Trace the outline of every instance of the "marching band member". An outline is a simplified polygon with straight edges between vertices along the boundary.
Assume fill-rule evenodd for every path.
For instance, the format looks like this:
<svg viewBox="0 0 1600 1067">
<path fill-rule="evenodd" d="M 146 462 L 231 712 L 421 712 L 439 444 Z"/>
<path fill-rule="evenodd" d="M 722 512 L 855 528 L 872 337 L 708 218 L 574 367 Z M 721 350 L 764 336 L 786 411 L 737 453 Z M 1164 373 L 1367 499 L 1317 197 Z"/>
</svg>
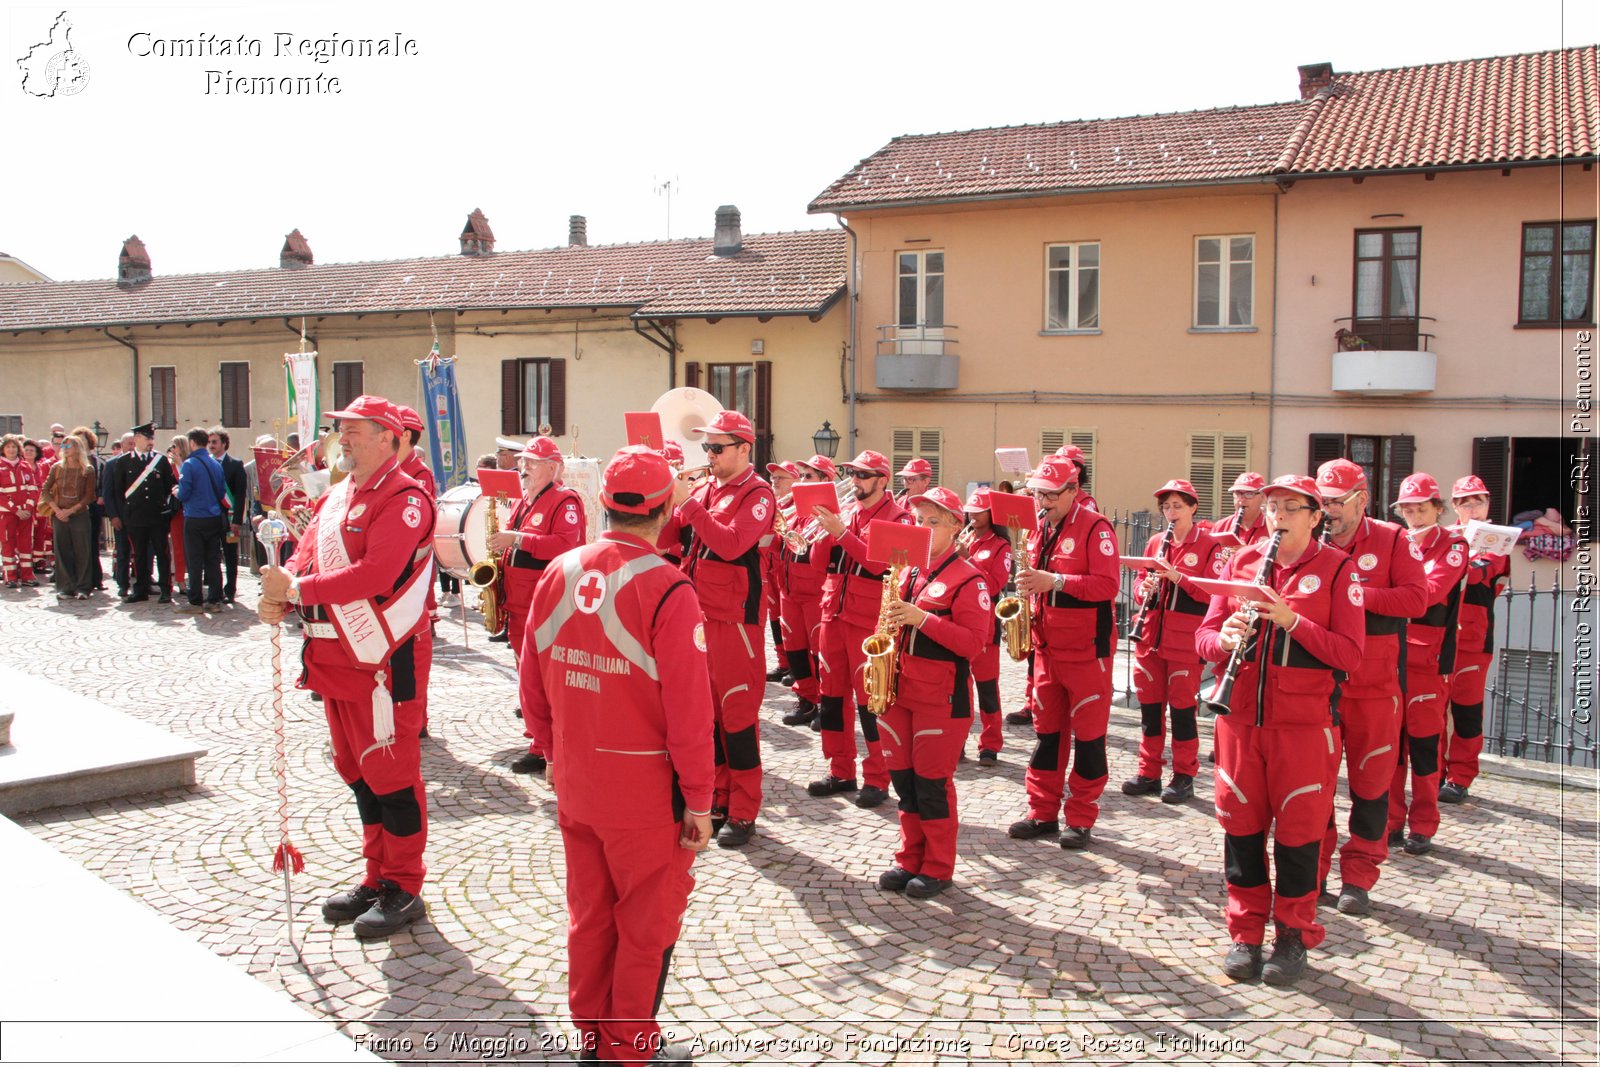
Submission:
<svg viewBox="0 0 1600 1067">
<path fill-rule="evenodd" d="M 817 661 L 824 575 L 813 564 L 813 546 L 803 540 L 814 519 L 796 513 L 791 528 L 796 536 L 780 545 L 777 573 L 782 589 L 784 649 L 798 702 L 797 707 L 782 718 L 786 725 L 811 725 L 814 730 L 820 728 L 818 716 L 821 668 Z M 805 463 L 796 463 L 799 481 L 811 483 L 834 482 L 838 474 L 832 460 L 816 454 Z"/>
<path fill-rule="evenodd" d="M 1440 741 L 1455 662 L 1458 616 L 1467 570 L 1467 543 L 1458 535 L 1437 525 L 1445 509 L 1436 480 L 1426 473 L 1414 473 L 1402 481 L 1396 507 L 1409 528 L 1410 539 L 1421 551 L 1427 589 L 1426 610 L 1409 620 L 1406 636 L 1406 707 L 1402 735 L 1407 749 L 1397 763 L 1389 797 L 1388 826 L 1390 847 L 1400 846 L 1410 855 L 1429 853 L 1439 822 Z M 1409 763 L 1412 796 L 1408 807 L 1405 788 Z"/>
<path fill-rule="evenodd" d="M 409 406 L 396 405 L 402 428 L 400 437 L 399 462 L 400 471 L 415 480 L 431 500 L 437 501 L 437 484 L 433 473 L 424 461 L 418 444 L 424 431 L 423 421 L 419 412 Z M 419 681 L 417 698 L 420 703 L 421 737 L 429 737 L 429 724 L 427 697 L 433 650 L 433 630 L 431 626 L 415 638 L 415 655 Z M 426 606 L 430 619 L 436 617 L 438 602 L 434 587 L 430 582 Z"/>
<path fill-rule="evenodd" d="M 1099 513 L 1078 503 L 1078 472 L 1069 461 L 1047 459 L 1026 482 L 1041 510 L 1041 522 L 1028 541 L 1030 565 L 1015 578 L 1018 595 L 1038 597 L 1033 623 L 1037 743 L 1026 774 L 1029 815 L 1008 827 L 1011 838 L 1028 839 L 1058 833 L 1062 849 L 1087 848 L 1108 774 L 1105 737 L 1112 693 L 1111 669 L 1115 637 L 1111 604 L 1119 588 L 1118 547 L 1112 525 Z M 1073 739 L 1070 780 L 1062 744 L 1064 736 Z M 1063 782 L 1071 788 L 1063 808 Z M 1064 813 L 1066 826 L 1062 831 L 1057 817 Z"/>
<path fill-rule="evenodd" d="M 763 590 L 767 605 L 768 624 L 778 665 L 767 672 L 766 679 L 770 682 L 780 682 L 789 672 L 784 649 L 782 606 L 782 585 L 778 572 L 781 566 L 781 541 L 776 532 L 780 509 L 792 503 L 791 490 L 800 473 L 797 465 L 787 462 L 776 462 L 767 464 L 767 470 L 776 501 L 772 517 L 773 528 L 768 537 L 763 540 L 761 548 Z"/>
<path fill-rule="evenodd" d="M 34 514 L 33 541 L 33 562 L 36 575 L 51 571 L 53 562 L 53 533 L 50 517 L 38 514 L 37 501 Z M 54 461 L 44 457 L 40 443 L 31 439 L 24 438 L 22 442 L 22 457 L 24 462 L 33 465 L 35 484 L 41 491 Z"/>
<path fill-rule="evenodd" d="M 1341 675 L 1359 667 L 1364 642 L 1363 593 L 1347 555 L 1316 542 L 1311 533 L 1322 515 L 1316 482 L 1303 475 L 1284 475 L 1266 488 L 1269 530 L 1281 533 L 1275 563 L 1266 559 L 1273 542 L 1243 547 L 1227 562 L 1223 577 L 1267 586 L 1279 597 L 1254 611 L 1236 607 L 1236 597 L 1214 597 L 1195 639 L 1200 657 L 1220 665 L 1245 643 L 1230 701 L 1231 713 L 1217 717 L 1216 813 L 1225 834 L 1226 922 L 1232 945 L 1223 963 L 1223 973 L 1239 981 L 1261 976 L 1269 985 L 1292 985 L 1304 971 L 1307 951 L 1322 942 L 1326 932 L 1316 919 L 1317 871 L 1321 840 L 1332 811 L 1337 733 L 1331 710 Z M 1272 955 L 1263 968 L 1261 945 L 1269 917 L 1277 924 Z M 1271 830 L 1275 885 L 1269 881 L 1267 834 Z M 1254 627 L 1255 642 L 1245 640 Z"/>
<path fill-rule="evenodd" d="M 1002 591 L 1009 580 L 1013 553 L 1011 541 L 1002 528 L 993 527 L 988 490 L 979 488 L 972 493 L 962 510 L 970 521 L 970 537 L 961 549 L 963 556 L 984 578 L 985 588 L 992 597 Z M 999 682 L 1001 623 L 995 618 L 986 635 L 984 644 L 971 662 L 980 716 L 979 761 L 982 766 L 994 766 L 1003 747 L 1003 734 Z"/>
<path fill-rule="evenodd" d="M 1510 583 L 1510 556 L 1482 551 L 1471 555 L 1459 615 L 1455 668 L 1450 687 L 1451 730 L 1447 731 L 1443 781 L 1438 798 L 1441 803 L 1459 804 L 1464 801 L 1479 772 L 1479 757 L 1482 746 L 1483 708 L 1486 679 L 1494 653 L 1494 604 Z M 1489 494 L 1483 480 L 1474 474 L 1457 479 L 1452 488 L 1451 504 L 1462 523 L 1488 520 Z"/>
<path fill-rule="evenodd" d="M 714 786 L 713 717 L 705 624 L 691 582 L 651 549 L 680 484 L 660 454 L 632 445 L 618 452 L 602 474 L 600 496 L 608 527 L 595 543 L 574 549 L 543 572 L 533 592 L 532 627 L 525 632 L 519 695 L 538 749 L 551 753 L 548 776 L 555 791 L 567 873 L 569 1005 L 584 1046 L 580 1059 L 617 1063 L 690 1062 L 685 1047 L 662 1044 L 657 1012 L 690 891 L 695 853 L 709 845 Z"/>
<path fill-rule="evenodd" d="M 900 577 L 899 598 L 889 609 L 888 623 L 898 629 L 896 698 L 880 721 L 884 757 L 899 802 L 900 842 L 894 866 L 878 877 L 879 888 L 927 900 L 951 886 L 959 827 L 954 772 L 972 723 L 970 663 L 993 631 L 993 606 L 982 574 L 955 551 L 954 541 L 963 524 L 961 499 L 948 489 L 937 487 L 909 498 L 918 524 L 933 531 L 927 573 L 909 567 Z"/>
<path fill-rule="evenodd" d="M 1081 506 L 1099 512 L 1097 501 L 1089 492 L 1088 487 L 1086 457 L 1082 449 L 1075 445 L 1068 443 L 1059 447 L 1050 459 L 1068 459 L 1075 468 L 1080 488 L 1077 503 Z"/>
<path fill-rule="evenodd" d="M 1223 570 L 1217 555 L 1218 541 L 1193 521 L 1199 501 L 1191 482 L 1174 478 L 1153 494 L 1169 526 L 1167 532 L 1152 534 L 1143 554 L 1164 559 L 1164 569 L 1148 571 L 1135 588 L 1135 598 L 1143 603 L 1147 595 L 1154 598 L 1148 610 L 1141 609 L 1143 636 L 1135 645 L 1134 679 L 1141 710 L 1141 737 L 1137 775 L 1121 784 L 1125 795 L 1159 794 L 1162 803 L 1180 803 L 1193 797 L 1193 781 L 1198 772 L 1198 733 L 1196 715 L 1202 661 L 1195 649 L 1195 633 L 1210 604 L 1210 598 L 1191 582 L 1195 578 L 1213 578 Z M 1171 715 L 1173 777 L 1165 789 L 1161 787 L 1167 708 Z"/>
<path fill-rule="evenodd" d="M 762 770 L 759 741 L 759 710 L 765 687 L 763 617 L 766 605 L 761 587 L 760 552 L 761 539 L 770 535 L 776 504 L 771 487 L 759 477 L 750 461 L 756 436 L 747 416 L 727 408 L 713 418 L 710 425 L 693 429 L 706 435 L 702 443 L 712 475 L 691 492 L 682 478 L 677 485 L 675 519 L 691 532 L 683 566 L 694 584 L 705 615 L 717 742 L 716 820 L 726 814 L 717 836 L 719 847 L 742 847 L 753 834 L 762 799 Z"/>
<path fill-rule="evenodd" d="M 494 552 L 500 554 L 504 596 L 503 608 L 511 649 L 520 666 L 533 592 L 541 574 L 556 557 L 586 543 L 586 517 L 581 496 L 559 480 L 564 465 L 558 444 L 549 437 L 540 436 L 530 439 L 516 459 L 523 494 L 504 529 L 498 530 L 493 543 Z M 545 750 L 531 739 L 528 751 L 509 765 L 514 774 L 538 774 L 546 768 Z M 526 727 L 525 737 L 534 738 L 531 726 Z M 520 705 L 526 720 L 527 704 Z"/>
<path fill-rule="evenodd" d="M 1211 534 L 1222 539 L 1223 560 L 1225 560 L 1241 547 L 1267 538 L 1267 531 L 1263 511 L 1265 479 L 1257 472 L 1245 472 L 1237 477 L 1229 490 L 1236 509 L 1235 513 L 1211 523 Z"/>
<path fill-rule="evenodd" d="M 264 567 L 258 614 L 267 625 L 279 623 L 293 604 L 305 620 L 304 673 L 298 685 L 321 694 L 330 730 L 334 767 L 353 792 L 363 830 L 366 871 L 358 886 L 327 899 L 321 912 L 329 923 L 353 921 L 357 938 L 384 938 L 410 925 L 426 913 L 419 895 L 425 875 L 426 796 L 420 768 L 420 722 L 413 638 L 429 628 L 425 604 L 432 577 L 433 500 L 397 467 L 401 419 L 393 403 L 367 394 L 327 417 L 340 419 L 341 466 L 348 465 L 350 475 L 322 496 L 292 558 L 283 566 Z"/>
<path fill-rule="evenodd" d="M 38 583 L 33 571 L 33 543 L 39 488 L 34 464 L 22 458 L 22 438 L 17 435 L 7 435 L 0 439 L 0 562 L 7 588 L 15 589 L 22 585 L 36 587 Z"/>
<path fill-rule="evenodd" d="M 877 718 L 867 711 L 864 641 L 875 631 L 882 601 L 882 582 L 886 566 L 867 561 L 866 530 L 872 521 L 906 522 L 906 513 L 887 492 L 890 465 L 882 454 L 866 449 L 842 468 L 853 480 L 855 505 L 847 520 L 819 506 L 814 517 L 828 535 L 810 549 L 814 568 L 825 571 L 818 656 L 822 669 L 819 717 L 823 755 L 829 760 L 829 774 L 808 784 L 807 793 L 816 798 L 857 791 L 855 722 L 858 718 L 867 751 L 861 765 L 864 782 L 854 803 L 861 808 L 877 807 L 888 799 L 889 774 L 883 756 Z"/>
<path fill-rule="evenodd" d="M 1338 713 L 1351 805 L 1347 840 L 1340 850 L 1332 812 L 1319 859 L 1319 885 L 1326 886 L 1335 850 L 1339 855 L 1342 886 L 1335 906 L 1344 914 L 1368 914 L 1371 893 L 1387 855 L 1388 797 L 1398 753 L 1404 705 L 1400 662 L 1407 621 L 1425 608 L 1426 587 L 1421 554 L 1399 525 L 1366 517 L 1369 487 L 1362 467 L 1345 458 L 1324 462 L 1316 477 L 1329 540 L 1355 563 L 1353 574 L 1363 596 L 1365 640 L 1362 661 L 1342 686 Z M 1333 754 L 1335 779 L 1340 753 Z"/>
<path fill-rule="evenodd" d="M 894 504 L 905 510 L 909 510 L 908 500 L 913 496 L 925 493 L 931 484 L 933 471 L 930 462 L 920 457 L 914 457 L 896 474 L 901 478 L 902 491 L 893 495 Z"/>
</svg>

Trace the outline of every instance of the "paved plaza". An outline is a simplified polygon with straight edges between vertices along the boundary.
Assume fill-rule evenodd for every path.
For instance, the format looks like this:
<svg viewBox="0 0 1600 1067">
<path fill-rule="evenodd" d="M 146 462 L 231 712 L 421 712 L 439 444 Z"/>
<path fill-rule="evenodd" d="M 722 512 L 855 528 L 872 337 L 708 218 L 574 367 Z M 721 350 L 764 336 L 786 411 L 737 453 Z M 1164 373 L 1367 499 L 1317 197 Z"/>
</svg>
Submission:
<svg viewBox="0 0 1600 1067">
<path fill-rule="evenodd" d="M 1010 841 L 1004 827 L 1024 814 L 1023 770 L 1032 734 L 1011 726 L 998 768 L 963 762 L 957 774 L 963 825 L 955 888 L 929 903 L 876 890 L 897 841 L 893 802 L 873 811 L 805 795 L 805 783 L 824 773 L 815 733 L 779 723 L 788 695 L 769 685 L 761 723 L 767 794 L 755 841 L 744 850 L 703 854 L 661 1013 L 671 1036 L 699 1043 L 697 1063 L 1286 1062 L 1596 1062 L 1596 792 L 1489 771 L 1464 807 L 1446 809 L 1434 853 L 1389 861 L 1367 918 L 1321 912 L 1330 933 L 1300 985 L 1288 991 L 1224 979 L 1222 837 L 1210 809 L 1210 767 L 1203 763 L 1195 801 L 1178 807 L 1121 796 L 1116 784 L 1133 772 L 1137 714 L 1113 715 L 1110 783 L 1090 851 L 1068 854 L 1051 840 Z M 287 695 L 292 840 L 305 853 L 306 871 L 293 880 L 304 957 L 288 951 L 279 878 L 269 870 L 276 836 L 268 630 L 256 623 L 248 578 L 234 610 L 190 619 L 154 603 L 123 606 L 106 597 L 62 605 L 45 589 L 0 600 L 0 663 L 36 674 L 205 746 L 194 788 L 20 816 L 24 828 L 163 915 L 193 938 L 387 1058 L 401 1062 L 560 1060 L 574 1037 L 565 1013 L 563 861 L 549 788 L 505 769 L 522 748 L 510 652 L 452 618 L 439 624 L 430 698 L 433 737 L 422 744 L 430 817 L 428 919 L 389 942 L 364 943 L 322 922 L 316 904 L 360 874 L 355 806 L 331 767 L 321 708 L 299 691 Z M 1020 701 L 1021 670 L 1008 662 L 1002 683 L 1008 709 Z M 298 640 L 285 636 L 286 664 L 298 673 Z M 8 922 L 68 921 L 68 917 L 8 916 Z M 182 990 L 173 991 L 173 1019 L 184 1019 Z M 93 1004 L 62 1006 L 91 1019 Z"/>
</svg>

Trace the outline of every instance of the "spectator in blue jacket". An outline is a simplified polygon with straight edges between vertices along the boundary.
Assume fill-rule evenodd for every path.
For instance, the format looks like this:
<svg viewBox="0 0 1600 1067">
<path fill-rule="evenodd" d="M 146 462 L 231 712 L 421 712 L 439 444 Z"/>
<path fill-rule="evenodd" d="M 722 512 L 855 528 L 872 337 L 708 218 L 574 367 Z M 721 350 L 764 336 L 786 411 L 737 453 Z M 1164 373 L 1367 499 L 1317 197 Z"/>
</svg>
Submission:
<svg viewBox="0 0 1600 1067">
<path fill-rule="evenodd" d="M 207 451 L 208 435 L 206 429 L 195 427 L 187 435 L 192 451 L 181 467 L 176 493 L 184 513 L 184 542 L 188 576 L 186 605 L 179 608 L 180 613 L 199 614 L 208 608 L 220 609 L 224 600 L 222 564 L 224 540 L 229 531 L 230 517 L 225 487 L 226 481 L 222 465 Z"/>
</svg>

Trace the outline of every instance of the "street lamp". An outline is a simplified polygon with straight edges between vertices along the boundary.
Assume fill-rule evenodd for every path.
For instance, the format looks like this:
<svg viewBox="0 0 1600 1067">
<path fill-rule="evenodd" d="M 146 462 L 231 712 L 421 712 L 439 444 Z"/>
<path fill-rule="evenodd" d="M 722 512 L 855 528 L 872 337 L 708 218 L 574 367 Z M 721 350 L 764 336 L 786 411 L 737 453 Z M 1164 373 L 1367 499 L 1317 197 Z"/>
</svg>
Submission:
<svg viewBox="0 0 1600 1067">
<path fill-rule="evenodd" d="M 105 446 L 105 443 L 107 430 L 97 418 L 92 425 L 91 429 L 95 436 L 97 444 L 96 449 L 97 452 Z"/>
<path fill-rule="evenodd" d="M 813 434 L 813 442 L 816 453 L 829 459 L 835 458 L 841 438 L 837 431 L 832 428 L 829 421 L 825 420 L 822 428 Z"/>
</svg>

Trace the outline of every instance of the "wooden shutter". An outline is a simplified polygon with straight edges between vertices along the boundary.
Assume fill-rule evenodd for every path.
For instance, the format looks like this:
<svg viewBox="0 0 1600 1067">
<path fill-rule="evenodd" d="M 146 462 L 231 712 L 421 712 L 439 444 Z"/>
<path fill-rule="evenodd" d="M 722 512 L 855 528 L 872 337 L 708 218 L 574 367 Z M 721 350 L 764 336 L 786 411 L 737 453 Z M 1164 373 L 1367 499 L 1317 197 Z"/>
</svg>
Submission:
<svg viewBox="0 0 1600 1067">
<path fill-rule="evenodd" d="M 515 359 L 502 360 L 502 412 L 501 435 L 507 437 L 517 437 L 521 435 L 522 424 L 521 401 L 521 372 L 520 361 Z"/>
<path fill-rule="evenodd" d="M 334 362 L 333 368 L 334 402 L 336 409 L 343 410 L 358 396 L 364 393 L 364 362 L 360 361 Z"/>
<path fill-rule="evenodd" d="M 1346 452 L 1345 434 L 1340 433 L 1314 433 L 1309 435 L 1308 475 L 1315 477 L 1317 470 L 1323 463 L 1344 456 Z"/>
<path fill-rule="evenodd" d="M 1073 444 L 1084 453 L 1083 489 L 1092 491 L 1094 479 L 1096 440 L 1096 431 L 1091 428 L 1066 428 L 1043 429 L 1040 434 L 1040 455 L 1036 458 L 1039 463 L 1066 444 Z"/>
<path fill-rule="evenodd" d="M 891 452 L 890 457 L 891 473 L 899 471 L 911 459 L 920 457 L 928 461 L 933 470 L 931 485 L 942 485 L 943 468 L 942 461 L 943 429 L 932 427 L 894 427 L 891 434 Z"/>
<path fill-rule="evenodd" d="M 1511 439 L 1507 437 L 1479 437 L 1473 439 L 1472 471 L 1482 479 L 1489 493 L 1489 521 L 1502 525 L 1508 524 L 1510 502 L 1509 483 Z"/>
<path fill-rule="evenodd" d="M 753 427 L 756 435 L 755 460 L 758 472 L 765 476 L 767 464 L 773 461 L 774 443 L 774 432 L 772 426 L 772 395 L 771 391 L 772 361 L 756 361 L 754 365 L 754 409 Z"/>
<path fill-rule="evenodd" d="M 176 428 L 177 421 L 175 397 L 175 368 L 170 366 L 150 368 L 152 422 L 159 428 Z"/>
<path fill-rule="evenodd" d="M 694 362 L 684 362 L 683 367 L 683 379 L 684 387 L 693 388 L 702 388 L 702 369 L 701 364 Z"/>
<path fill-rule="evenodd" d="M 566 435 L 566 402 L 565 359 L 549 359 L 548 364 L 548 390 L 547 407 L 552 436 Z"/>
<path fill-rule="evenodd" d="M 246 362 L 225 362 L 219 364 L 221 413 L 219 423 L 225 427 L 249 427 L 251 423 L 249 382 L 250 378 L 250 364 Z"/>
<path fill-rule="evenodd" d="M 1231 500 L 1227 495 L 1230 487 L 1239 476 L 1249 471 L 1250 439 L 1249 434 L 1221 433 L 1220 440 L 1217 510 L 1213 518 L 1231 511 Z"/>
<path fill-rule="evenodd" d="M 1388 438 L 1389 467 L 1387 473 L 1390 492 L 1383 504 L 1388 505 L 1398 494 L 1400 483 L 1415 471 L 1415 438 L 1411 435 L 1396 435 Z"/>
<path fill-rule="evenodd" d="M 1192 432 L 1189 437 L 1188 479 L 1195 489 L 1198 502 L 1197 517 L 1203 519 L 1215 518 L 1218 513 L 1218 443 L 1216 434 L 1207 432 Z"/>
</svg>

